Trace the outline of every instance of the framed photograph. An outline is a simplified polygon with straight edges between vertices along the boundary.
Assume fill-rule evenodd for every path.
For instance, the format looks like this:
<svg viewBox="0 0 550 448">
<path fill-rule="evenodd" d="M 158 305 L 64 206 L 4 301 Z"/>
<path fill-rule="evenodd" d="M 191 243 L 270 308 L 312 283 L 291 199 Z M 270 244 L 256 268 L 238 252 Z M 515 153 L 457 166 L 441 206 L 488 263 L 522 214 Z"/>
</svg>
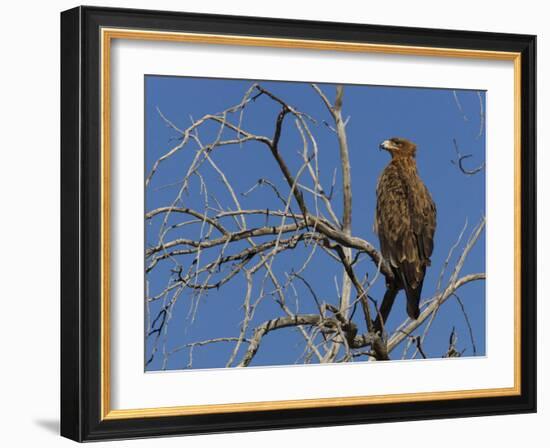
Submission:
<svg viewBox="0 0 550 448">
<path fill-rule="evenodd" d="M 61 13 L 62 329 L 61 434 L 76 441 L 536 412 L 536 343 L 535 36 L 88 7 L 80 7 Z"/>
</svg>

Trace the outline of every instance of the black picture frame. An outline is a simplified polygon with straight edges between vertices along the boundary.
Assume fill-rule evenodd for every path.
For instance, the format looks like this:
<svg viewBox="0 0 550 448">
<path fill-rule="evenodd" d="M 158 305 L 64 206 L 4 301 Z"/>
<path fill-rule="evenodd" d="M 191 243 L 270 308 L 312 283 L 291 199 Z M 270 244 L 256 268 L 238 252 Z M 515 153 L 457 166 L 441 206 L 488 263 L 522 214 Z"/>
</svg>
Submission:
<svg viewBox="0 0 550 448">
<path fill-rule="evenodd" d="M 61 435 L 79 441 L 303 427 L 536 412 L 536 73 L 536 36 L 526 35 L 291 20 L 91 7 L 78 7 L 61 13 L 61 422 Z M 100 31 L 102 27 L 326 41 L 354 42 L 521 53 L 521 59 L 521 293 L 520 318 L 521 326 L 520 395 L 510 396 L 381 404 L 335 406 L 314 408 L 218 413 L 196 415 L 109 419 L 102 419 L 101 400 L 101 228 L 100 77 Z"/>
</svg>

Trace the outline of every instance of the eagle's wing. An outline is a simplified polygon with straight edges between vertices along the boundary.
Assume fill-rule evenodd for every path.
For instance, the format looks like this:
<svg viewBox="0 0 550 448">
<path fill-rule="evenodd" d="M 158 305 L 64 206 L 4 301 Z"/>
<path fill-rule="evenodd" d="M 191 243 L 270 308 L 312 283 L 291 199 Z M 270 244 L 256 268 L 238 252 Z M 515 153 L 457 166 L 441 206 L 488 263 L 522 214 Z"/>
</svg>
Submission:
<svg viewBox="0 0 550 448">
<path fill-rule="evenodd" d="M 436 207 L 427 188 L 423 182 L 418 177 L 415 181 L 413 180 L 412 192 L 409 196 L 409 206 L 411 221 L 411 228 L 417 240 L 419 258 L 428 266 L 430 265 L 430 258 L 433 252 L 434 240 L 433 242 L 436 225 Z"/>
<path fill-rule="evenodd" d="M 377 205 L 375 225 L 380 241 L 382 254 L 390 263 L 400 280 L 407 296 L 407 310 L 410 317 L 417 319 L 419 311 L 419 302 L 426 268 L 430 263 L 430 259 L 433 249 L 433 240 L 436 223 L 436 212 L 435 205 L 427 189 L 418 176 L 414 167 L 400 166 L 396 164 L 390 164 L 381 175 L 377 188 Z"/>
<path fill-rule="evenodd" d="M 426 268 L 431 263 L 430 258 L 433 251 L 436 222 L 436 208 L 434 203 L 428 190 L 419 177 L 416 175 L 407 180 L 409 184 L 409 214 L 411 225 L 411 232 L 416 248 L 416 253 L 411 260 L 407 255 L 407 259 L 402 262 L 400 269 L 403 274 L 404 285 L 408 300 L 407 305 L 407 310 L 410 317 L 417 318 L 419 313 L 419 304 Z"/>
</svg>

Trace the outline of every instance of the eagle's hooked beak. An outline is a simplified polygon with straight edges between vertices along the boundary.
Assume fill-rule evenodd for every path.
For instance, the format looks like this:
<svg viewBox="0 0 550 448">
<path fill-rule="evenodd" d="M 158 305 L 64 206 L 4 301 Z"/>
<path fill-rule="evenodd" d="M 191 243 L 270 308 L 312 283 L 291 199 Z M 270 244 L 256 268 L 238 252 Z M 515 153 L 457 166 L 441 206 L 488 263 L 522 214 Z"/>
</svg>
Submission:
<svg viewBox="0 0 550 448">
<path fill-rule="evenodd" d="M 385 140 L 379 144 L 379 150 L 387 150 L 388 148 L 389 142 L 390 144 L 389 140 Z"/>
</svg>

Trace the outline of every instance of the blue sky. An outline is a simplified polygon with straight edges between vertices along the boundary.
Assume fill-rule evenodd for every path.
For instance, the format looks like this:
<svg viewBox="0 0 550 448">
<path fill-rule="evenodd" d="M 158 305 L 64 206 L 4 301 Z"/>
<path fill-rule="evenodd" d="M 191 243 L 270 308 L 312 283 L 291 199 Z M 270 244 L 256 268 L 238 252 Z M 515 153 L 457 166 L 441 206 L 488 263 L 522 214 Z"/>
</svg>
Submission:
<svg viewBox="0 0 550 448">
<path fill-rule="evenodd" d="M 376 180 L 391 156 L 377 148 L 381 141 L 394 136 L 406 137 L 418 144 L 417 162 L 420 175 L 430 190 L 437 207 L 437 227 L 432 264 L 427 273 L 422 296 L 427 299 L 434 293 L 441 268 L 466 221 L 468 225 L 466 236 L 485 213 L 485 170 L 471 176 L 461 173 L 451 161 L 456 158 L 453 143 L 455 138 L 463 154 L 474 154 L 464 162 L 469 169 L 485 161 L 485 134 L 480 135 L 480 95 L 484 111 L 485 92 L 452 90 L 403 87 L 345 85 L 343 115 L 350 118 L 346 128 L 351 162 L 353 202 L 352 233 L 378 246 L 378 241 L 372 229 L 374 214 Z M 205 114 L 219 112 L 239 102 L 253 81 L 154 76 L 145 76 L 145 174 L 149 173 L 153 163 L 177 143 L 178 134 L 161 119 L 157 108 L 181 130 Z M 242 306 L 245 284 L 242 277 L 237 277 L 229 283 L 201 297 L 194 321 L 190 317 L 191 300 L 188 292 L 184 292 L 173 307 L 166 331 L 157 342 L 158 350 L 146 370 L 184 369 L 189 364 L 189 349 L 183 349 L 165 359 L 161 353 L 193 342 L 220 337 L 238 336 L 243 315 Z M 219 148 L 212 152 L 212 157 L 236 190 L 243 208 L 280 208 L 280 203 L 268 188 L 257 188 L 245 197 L 240 194 L 246 192 L 262 177 L 273 181 L 286 196 L 288 189 L 267 147 L 258 142 Z M 319 97 L 308 83 L 259 81 L 261 85 L 282 98 L 294 107 L 315 117 L 318 124 L 311 126 L 319 145 L 319 163 L 322 185 L 330 187 L 335 167 L 338 175 L 334 194 L 334 207 L 337 215 L 341 215 L 340 163 L 336 135 L 322 121 L 332 121 Z M 451 329 L 455 328 L 458 338 L 457 349 L 464 350 L 464 357 L 473 355 L 468 328 L 458 302 L 450 298 L 439 312 L 424 343 L 424 351 L 428 357 L 440 357 L 447 351 Z M 196 143 L 192 143 L 162 164 L 146 191 L 146 211 L 171 204 L 180 187 L 179 183 L 197 150 Z M 303 352 L 303 339 L 295 329 L 283 329 L 265 337 L 251 366 L 294 364 Z M 458 291 L 471 323 L 478 355 L 485 355 L 485 282 L 479 281 L 467 285 Z M 338 303 L 334 277 L 341 279 L 341 267 L 319 250 L 303 275 L 315 288 L 318 295 L 326 302 Z M 271 137 L 279 106 L 263 95 L 245 109 L 242 125 L 245 130 Z M 193 368 L 224 367 L 234 344 L 223 342 L 193 349 Z M 285 125 L 280 145 L 282 153 L 292 172 L 296 173 L 302 162 L 296 151 L 301 148 L 301 139 L 289 118 Z M 276 259 L 273 270 L 281 276 L 300 266 L 311 249 L 300 246 Z M 172 265 L 165 261 L 146 275 L 151 296 L 166 287 Z M 462 273 L 485 272 L 485 239 L 483 234 L 466 261 Z M 210 190 L 224 206 L 230 206 L 230 199 L 215 171 L 206 169 L 200 173 Z M 267 319 L 282 316 L 281 308 L 269 296 L 258 306 L 251 329 Z M 204 202 L 198 178 L 194 178 L 180 205 L 203 210 Z M 317 307 L 304 285 L 296 283 L 300 313 L 316 312 Z M 400 292 L 387 324 L 392 329 L 406 318 L 404 293 Z M 145 224 L 147 247 L 156 244 L 162 219 L 158 217 Z M 187 226 L 172 233 L 171 237 L 197 238 L 200 229 L 196 226 Z M 207 125 L 199 132 L 204 144 L 215 140 L 219 126 Z M 358 266 L 358 274 L 374 276 L 376 269 L 367 259 Z M 383 281 L 378 281 L 370 291 L 380 301 L 384 290 Z M 329 98 L 334 99 L 335 85 L 318 84 Z M 156 335 L 146 338 L 146 359 L 150 358 Z M 150 314 L 154 319 L 163 304 L 160 300 L 149 305 Z M 249 227 L 265 225 L 265 217 L 249 219 Z M 400 346 L 392 356 L 400 360 L 402 351 Z M 170 223 L 174 225 L 181 216 L 170 217 Z M 358 313 L 355 321 L 365 330 Z M 293 293 L 288 300 L 295 300 Z"/>
</svg>

